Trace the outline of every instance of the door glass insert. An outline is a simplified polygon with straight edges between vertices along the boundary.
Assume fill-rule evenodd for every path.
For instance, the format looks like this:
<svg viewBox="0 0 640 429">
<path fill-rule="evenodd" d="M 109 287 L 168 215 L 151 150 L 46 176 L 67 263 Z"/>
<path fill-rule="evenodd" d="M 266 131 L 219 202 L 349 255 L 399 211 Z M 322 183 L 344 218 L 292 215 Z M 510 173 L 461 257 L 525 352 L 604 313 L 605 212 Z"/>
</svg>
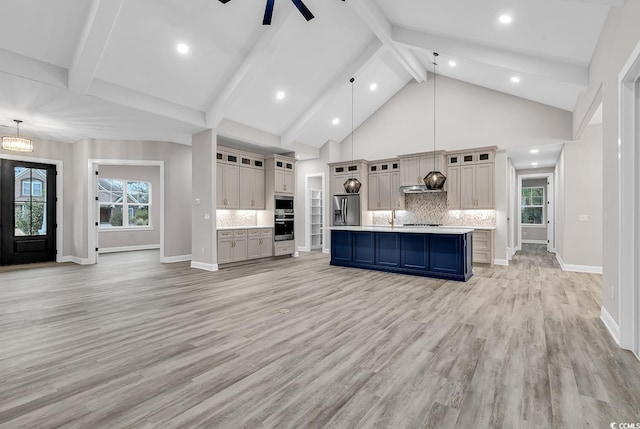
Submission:
<svg viewBox="0 0 640 429">
<path fill-rule="evenodd" d="M 22 167 L 14 167 L 15 186 L 14 199 L 14 214 L 15 236 L 34 236 L 47 235 L 47 221 L 46 217 L 47 209 L 46 199 L 47 179 L 48 170 Z"/>
</svg>

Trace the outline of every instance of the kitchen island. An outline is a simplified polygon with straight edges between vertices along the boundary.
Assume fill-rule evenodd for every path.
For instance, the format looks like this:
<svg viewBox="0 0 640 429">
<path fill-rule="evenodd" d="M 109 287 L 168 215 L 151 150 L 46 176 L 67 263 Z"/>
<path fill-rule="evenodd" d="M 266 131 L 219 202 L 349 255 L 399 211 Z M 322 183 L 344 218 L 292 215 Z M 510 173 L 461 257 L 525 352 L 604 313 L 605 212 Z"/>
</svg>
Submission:
<svg viewBox="0 0 640 429">
<path fill-rule="evenodd" d="M 346 226 L 342 227 L 331 227 L 331 265 L 377 270 L 389 272 L 463 281 L 467 281 L 472 275 L 472 247 L 473 229 L 463 228 L 420 227 L 416 228 L 365 226 Z"/>
</svg>

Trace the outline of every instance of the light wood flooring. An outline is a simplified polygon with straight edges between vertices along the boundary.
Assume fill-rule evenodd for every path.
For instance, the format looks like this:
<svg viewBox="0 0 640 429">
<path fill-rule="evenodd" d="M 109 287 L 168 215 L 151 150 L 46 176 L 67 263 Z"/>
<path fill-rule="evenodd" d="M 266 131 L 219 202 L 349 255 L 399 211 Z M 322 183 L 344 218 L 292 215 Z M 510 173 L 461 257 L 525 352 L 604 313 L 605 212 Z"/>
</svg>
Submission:
<svg viewBox="0 0 640 429">
<path fill-rule="evenodd" d="M 70 264 L 0 269 L 0 428 L 170 428 L 179 427 L 244 428 L 370 427 L 393 428 L 608 428 L 611 422 L 640 422 L 640 363 L 631 353 L 618 349 L 600 320 L 600 275 L 561 272 L 552 254 L 535 249 L 517 254 L 509 267 L 474 268 L 474 278 L 463 283 L 329 266 L 327 256 L 314 251 L 295 259 L 277 260 L 210 273 L 188 268 L 188 263 L 160 265 L 155 252 L 102 255 L 100 265 L 84 267 Z"/>
</svg>

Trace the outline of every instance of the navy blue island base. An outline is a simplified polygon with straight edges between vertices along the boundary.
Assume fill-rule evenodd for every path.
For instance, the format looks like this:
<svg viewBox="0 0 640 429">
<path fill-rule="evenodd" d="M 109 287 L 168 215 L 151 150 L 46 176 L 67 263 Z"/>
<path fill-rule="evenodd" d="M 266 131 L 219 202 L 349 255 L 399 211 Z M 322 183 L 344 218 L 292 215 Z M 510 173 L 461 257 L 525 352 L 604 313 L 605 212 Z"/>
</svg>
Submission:
<svg viewBox="0 0 640 429">
<path fill-rule="evenodd" d="M 472 232 L 456 233 L 425 233 L 405 232 L 394 230 L 351 230 L 341 228 L 331 230 L 331 265 L 377 270 L 396 273 L 415 275 L 461 281 L 468 281 L 472 276 Z"/>
</svg>

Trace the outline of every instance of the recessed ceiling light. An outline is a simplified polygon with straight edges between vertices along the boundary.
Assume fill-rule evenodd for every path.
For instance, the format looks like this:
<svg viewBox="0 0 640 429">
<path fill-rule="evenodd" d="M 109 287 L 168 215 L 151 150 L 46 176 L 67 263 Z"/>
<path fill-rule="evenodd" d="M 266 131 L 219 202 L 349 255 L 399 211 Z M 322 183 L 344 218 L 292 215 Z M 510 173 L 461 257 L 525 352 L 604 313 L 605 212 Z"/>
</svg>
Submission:
<svg viewBox="0 0 640 429">
<path fill-rule="evenodd" d="M 278 100 L 282 100 L 284 99 L 286 95 L 284 91 L 278 91 L 276 94 L 276 99 Z"/>
<path fill-rule="evenodd" d="M 537 149 L 534 149 L 530 150 L 531 155 L 532 154 L 535 154 L 539 152 L 539 150 Z"/>
<path fill-rule="evenodd" d="M 538 162 L 532 162 L 531 165 L 535 167 L 536 166 L 538 166 Z"/>
<path fill-rule="evenodd" d="M 377 88 L 377 83 L 372 83 L 369 87 L 370 91 L 375 91 Z"/>
<path fill-rule="evenodd" d="M 520 82 L 520 78 L 516 76 L 512 76 L 514 77 L 510 77 L 512 78 L 510 79 L 512 83 L 518 83 Z"/>
<path fill-rule="evenodd" d="M 332 120 L 332 124 L 334 125 L 338 125 L 340 123 L 340 119 L 339 118 L 335 118 Z"/>
<path fill-rule="evenodd" d="M 188 53 L 189 51 L 189 46 L 183 43 L 181 43 L 177 45 L 177 49 L 179 53 L 184 55 Z"/>
<path fill-rule="evenodd" d="M 448 63 L 450 67 L 456 67 L 457 65 L 457 63 L 455 61 L 451 60 L 452 61 L 448 61 L 450 62 Z"/>
<path fill-rule="evenodd" d="M 510 24 L 512 21 L 512 17 L 508 15 L 504 14 L 499 17 L 499 21 L 503 24 Z"/>
</svg>

